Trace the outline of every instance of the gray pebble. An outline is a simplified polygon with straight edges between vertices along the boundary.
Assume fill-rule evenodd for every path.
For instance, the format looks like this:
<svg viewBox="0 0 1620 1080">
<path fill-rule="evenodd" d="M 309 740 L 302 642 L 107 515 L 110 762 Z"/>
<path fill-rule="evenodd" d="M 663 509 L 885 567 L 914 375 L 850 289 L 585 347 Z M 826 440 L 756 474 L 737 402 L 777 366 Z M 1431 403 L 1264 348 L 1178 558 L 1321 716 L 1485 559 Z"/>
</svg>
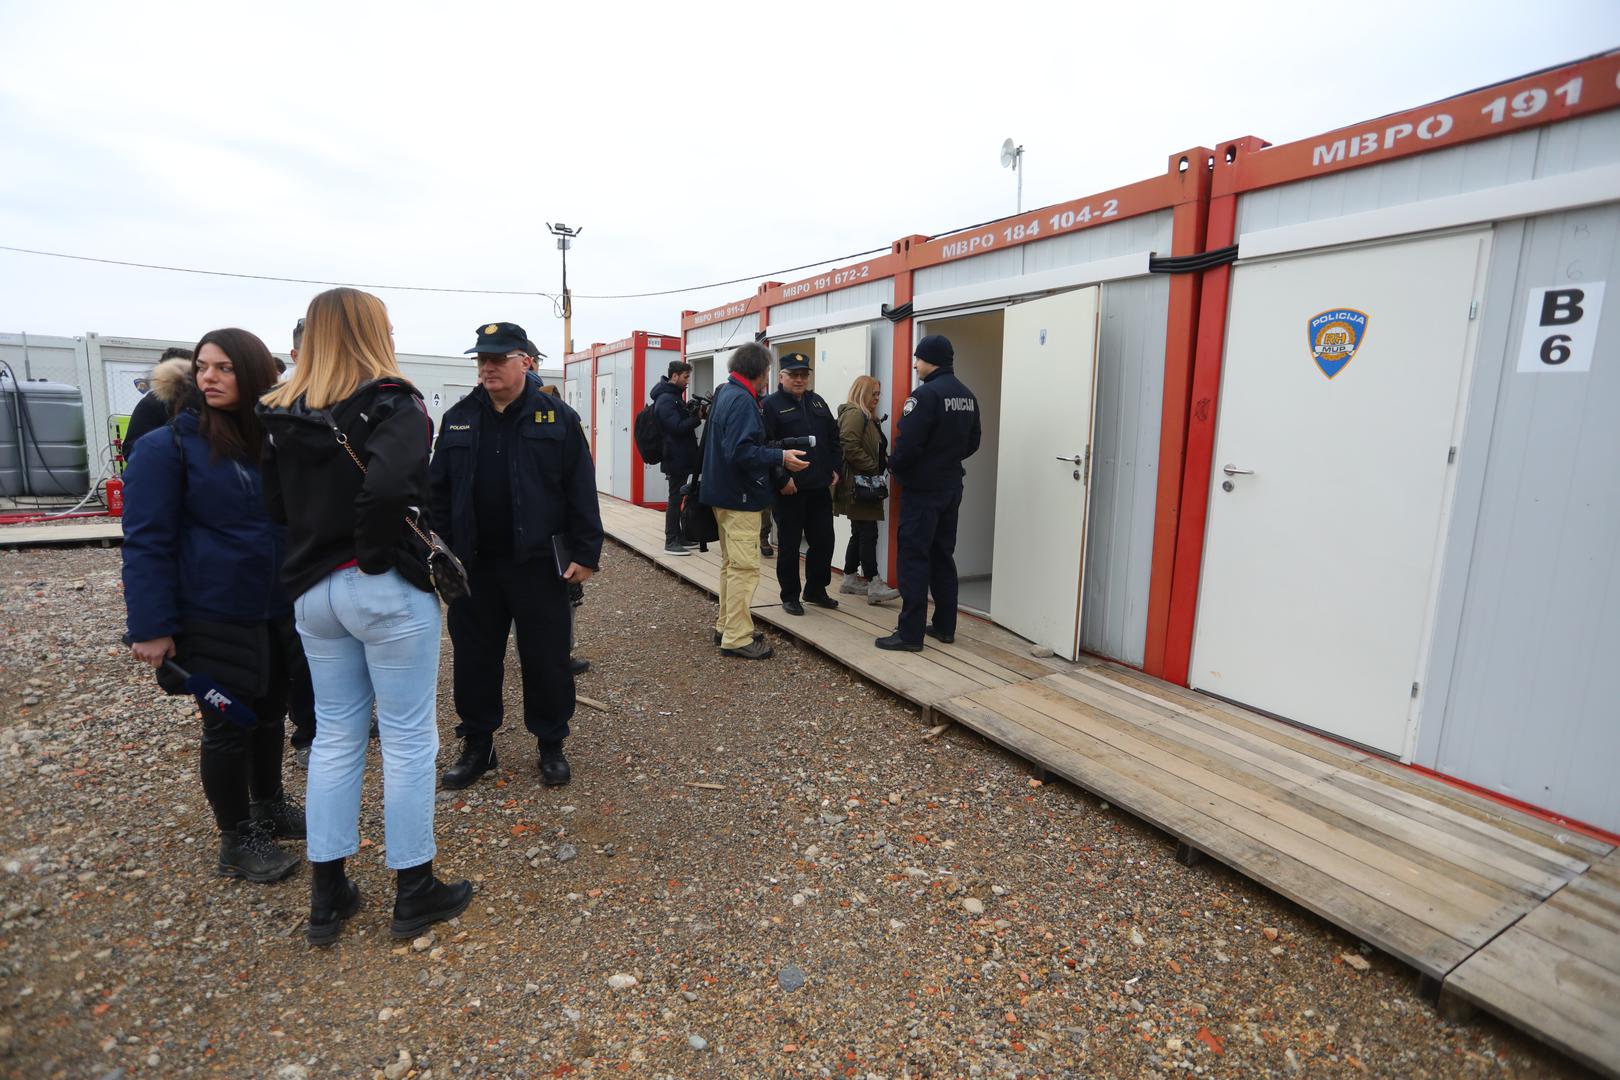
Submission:
<svg viewBox="0 0 1620 1080">
<path fill-rule="evenodd" d="M 688 1042 L 692 1049 L 696 1051 L 703 1051 L 707 1049 L 708 1045 L 707 1041 L 699 1035 L 694 1034 L 689 1037 Z"/>
<path fill-rule="evenodd" d="M 805 985 L 806 977 L 804 972 L 797 965 L 789 964 L 780 970 L 778 974 L 778 983 L 784 991 L 791 992 L 797 991 Z"/>
<path fill-rule="evenodd" d="M 572 860 L 577 857 L 578 853 L 577 849 L 574 845 L 565 843 L 559 846 L 554 856 L 557 861 L 562 862 L 567 862 Z"/>
</svg>

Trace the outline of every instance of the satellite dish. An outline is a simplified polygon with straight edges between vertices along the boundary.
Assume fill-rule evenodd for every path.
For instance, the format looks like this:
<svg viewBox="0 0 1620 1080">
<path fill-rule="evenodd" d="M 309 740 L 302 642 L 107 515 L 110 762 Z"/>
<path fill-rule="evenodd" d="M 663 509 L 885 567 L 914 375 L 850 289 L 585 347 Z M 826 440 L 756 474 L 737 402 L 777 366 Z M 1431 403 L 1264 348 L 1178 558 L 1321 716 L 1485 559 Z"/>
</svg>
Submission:
<svg viewBox="0 0 1620 1080">
<path fill-rule="evenodd" d="M 1004 141 L 1001 148 L 1000 160 L 1002 167 L 1015 167 L 1018 155 L 1018 148 L 1015 144 L 1013 139 L 1009 138 Z"/>
</svg>

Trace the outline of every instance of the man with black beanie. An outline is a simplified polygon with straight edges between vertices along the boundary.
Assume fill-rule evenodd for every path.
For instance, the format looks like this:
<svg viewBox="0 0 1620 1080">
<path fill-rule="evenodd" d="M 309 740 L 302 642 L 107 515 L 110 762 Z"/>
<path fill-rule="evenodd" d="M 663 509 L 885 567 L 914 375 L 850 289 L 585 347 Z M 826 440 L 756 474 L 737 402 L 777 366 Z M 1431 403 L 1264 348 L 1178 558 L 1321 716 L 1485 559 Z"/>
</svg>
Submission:
<svg viewBox="0 0 1620 1080">
<path fill-rule="evenodd" d="M 919 342 L 914 353 L 914 370 L 919 381 L 902 407 L 894 449 L 889 458 L 890 471 L 900 487 L 899 546 L 897 565 L 902 606 L 897 632 L 875 640 L 879 649 L 921 652 L 930 591 L 936 604 L 933 619 L 925 633 L 944 643 L 953 642 L 957 616 L 958 584 L 954 556 L 964 473 L 962 462 L 979 449 L 981 422 L 976 396 L 954 375 L 954 348 L 944 335 L 928 335 Z"/>
</svg>

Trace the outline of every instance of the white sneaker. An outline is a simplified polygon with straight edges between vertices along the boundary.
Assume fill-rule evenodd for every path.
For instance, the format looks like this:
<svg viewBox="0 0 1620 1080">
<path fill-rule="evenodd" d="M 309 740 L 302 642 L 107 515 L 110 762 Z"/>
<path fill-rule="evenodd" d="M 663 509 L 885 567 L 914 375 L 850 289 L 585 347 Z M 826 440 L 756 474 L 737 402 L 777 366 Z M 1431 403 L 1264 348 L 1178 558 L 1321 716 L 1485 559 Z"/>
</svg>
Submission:
<svg viewBox="0 0 1620 1080">
<path fill-rule="evenodd" d="M 889 587 L 879 578 L 874 577 L 868 585 L 866 590 L 868 603 L 872 605 L 877 605 L 898 598 L 900 594 L 897 590 Z"/>
<path fill-rule="evenodd" d="M 867 580 L 856 575 L 845 573 L 842 578 L 839 592 L 843 594 L 865 594 L 868 589 Z"/>
</svg>

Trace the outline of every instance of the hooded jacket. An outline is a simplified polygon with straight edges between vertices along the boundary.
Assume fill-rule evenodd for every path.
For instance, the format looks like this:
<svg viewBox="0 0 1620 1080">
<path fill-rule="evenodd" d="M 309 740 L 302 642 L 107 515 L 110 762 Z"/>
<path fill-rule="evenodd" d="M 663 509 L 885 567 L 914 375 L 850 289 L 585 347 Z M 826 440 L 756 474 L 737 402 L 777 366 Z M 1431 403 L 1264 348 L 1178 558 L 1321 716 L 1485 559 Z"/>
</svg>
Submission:
<svg viewBox="0 0 1620 1080">
<path fill-rule="evenodd" d="M 364 384 L 348 397 L 325 410 L 312 410 L 302 396 L 288 405 L 257 408 L 268 435 L 263 464 L 265 502 L 273 519 L 287 523 L 287 553 L 281 577 L 288 592 L 296 598 L 338 569 L 352 563 L 370 575 L 396 569 L 416 588 L 432 591 L 425 546 L 405 523 L 407 514 L 416 519 L 425 534 L 430 524 L 423 513 L 429 498 L 428 465 L 433 426 L 418 390 L 401 378 L 385 377 Z M 334 422 L 367 469 L 363 474 L 336 439 Z"/>
<path fill-rule="evenodd" d="M 700 468 L 696 430 L 700 423 L 698 417 L 687 411 L 684 400 L 685 391 L 664 376 L 650 393 L 652 406 L 662 434 L 663 454 L 659 468 L 666 476 L 689 476 Z"/>
<path fill-rule="evenodd" d="M 213 456 L 208 442 L 199 434 L 197 414 L 184 410 L 169 424 L 143 436 L 125 474 L 128 493 L 123 521 L 122 570 L 130 641 L 150 641 L 179 634 L 187 622 L 261 623 L 288 615 L 292 604 L 277 580 L 285 545 L 283 528 L 271 520 L 262 500 L 260 471 L 253 463 Z"/>
<path fill-rule="evenodd" d="M 132 410 L 123 443 L 126 462 L 132 457 L 136 443 L 147 433 L 162 426 L 183 407 L 196 392 L 193 373 L 194 361 L 182 358 L 174 358 L 160 363 L 153 368 L 149 376 L 150 389 Z"/>
</svg>

